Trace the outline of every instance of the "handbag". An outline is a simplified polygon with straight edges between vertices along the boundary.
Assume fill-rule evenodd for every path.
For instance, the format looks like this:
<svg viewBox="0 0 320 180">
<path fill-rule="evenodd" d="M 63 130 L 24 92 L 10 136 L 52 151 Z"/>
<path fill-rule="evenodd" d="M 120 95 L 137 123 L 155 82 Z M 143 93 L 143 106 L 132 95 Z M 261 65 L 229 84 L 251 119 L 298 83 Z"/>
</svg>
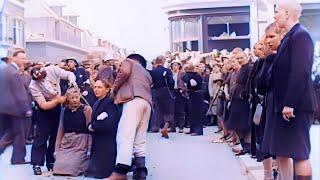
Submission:
<svg viewBox="0 0 320 180">
<path fill-rule="evenodd" d="M 253 117 L 253 121 L 255 125 L 260 125 L 260 123 L 262 115 L 263 108 L 262 104 L 258 103 L 260 104 L 257 104 L 256 110 Z"/>
</svg>

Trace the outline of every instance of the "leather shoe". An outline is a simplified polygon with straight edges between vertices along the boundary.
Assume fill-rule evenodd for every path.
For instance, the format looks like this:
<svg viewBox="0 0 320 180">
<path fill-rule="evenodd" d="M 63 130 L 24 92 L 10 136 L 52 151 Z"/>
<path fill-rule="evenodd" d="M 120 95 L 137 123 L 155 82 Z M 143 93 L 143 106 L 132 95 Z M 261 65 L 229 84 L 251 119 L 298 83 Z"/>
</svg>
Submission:
<svg viewBox="0 0 320 180">
<path fill-rule="evenodd" d="M 239 156 L 241 156 L 249 153 L 250 152 L 246 150 L 242 150 L 234 155 Z"/>
<path fill-rule="evenodd" d="M 190 136 L 200 136 L 200 134 L 196 133 L 191 133 Z"/>
<path fill-rule="evenodd" d="M 47 170 L 49 171 L 53 171 L 54 164 L 52 163 L 48 164 L 47 165 Z"/>
<path fill-rule="evenodd" d="M 217 133 L 216 134 L 221 132 L 222 131 L 224 130 L 222 129 L 219 129 L 213 133 Z"/>
<path fill-rule="evenodd" d="M 111 175 L 112 176 L 110 176 L 106 179 L 113 180 L 128 180 L 127 177 L 127 175 L 125 175 L 113 172 Z"/>
<path fill-rule="evenodd" d="M 161 130 L 162 137 L 167 138 L 165 139 L 169 139 L 168 130 L 164 128 L 164 129 Z"/>
<path fill-rule="evenodd" d="M 22 161 L 20 162 L 11 162 L 12 165 L 18 165 L 29 164 L 31 163 L 26 161 Z"/>
<path fill-rule="evenodd" d="M 5 148 L 4 150 L 4 148 L 0 148 L 0 156 L 3 152 L 4 153 Z"/>
<path fill-rule="evenodd" d="M 158 133 L 159 131 L 159 129 L 152 129 L 148 132 L 151 133 Z"/>
<path fill-rule="evenodd" d="M 36 165 L 34 166 L 33 167 L 34 175 L 41 175 L 42 174 L 41 167 L 37 165 Z"/>
<path fill-rule="evenodd" d="M 167 132 L 176 132 L 176 128 L 169 128 L 169 131 Z"/>
</svg>

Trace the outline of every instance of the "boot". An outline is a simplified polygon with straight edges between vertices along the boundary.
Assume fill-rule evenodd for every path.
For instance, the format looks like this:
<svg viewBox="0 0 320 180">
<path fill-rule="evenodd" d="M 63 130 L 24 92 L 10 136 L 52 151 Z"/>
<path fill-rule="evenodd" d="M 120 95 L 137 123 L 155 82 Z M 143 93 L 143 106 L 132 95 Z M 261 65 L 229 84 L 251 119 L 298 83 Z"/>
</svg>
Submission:
<svg viewBox="0 0 320 180">
<path fill-rule="evenodd" d="M 130 166 L 124 164 L 120 164 L 118 163 L 115 168 L 113 173 L 111 174 L 112 175 L 107 178 L 110 180 L 127 180 L 127 174 L 130 170 Z"/>
<path fill-rule="evenodd" d="M 118 173 L 114 172 L 110 175 L 112 176 L 110 176 L 106 179 L 113 180 L 128 180 L 127 177 L 127 175 L 125 175 Z"/>
<path fill-rule="evenodd" d="M 133 157 L 132 160 L 131 166 L 129 172 L 135 172 L 136 169 L 135 160 Z"/>
<path fill-rule="evenodd" d="M 146 180 L 147 174 L 148 176 L 148 171 L 146 167 L 145 166 L 145 157 L 136 157 L 135 162 L 136 168 L 136 172 L 133 177 L 133 179 L 140 180 Z"/>
<path fill-rule="evenodd" d="M 297 180 L 312 180 L 312 176 L 304 176 L 296 175 L 295 178 Z"/>
</svg>

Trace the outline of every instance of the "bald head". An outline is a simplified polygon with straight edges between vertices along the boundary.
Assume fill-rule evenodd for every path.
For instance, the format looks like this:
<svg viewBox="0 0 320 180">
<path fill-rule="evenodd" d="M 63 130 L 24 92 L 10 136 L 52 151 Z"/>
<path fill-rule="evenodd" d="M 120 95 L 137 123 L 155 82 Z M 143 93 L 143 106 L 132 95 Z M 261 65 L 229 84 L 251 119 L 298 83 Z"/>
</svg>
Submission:
<svg viewBox="0 0 320 180">
<path fill-rule="evenodd" d="M 283 27 L 283 23 L 286 21 L 291 21 L 296 23 L 298 22 L 302 12 L 302 7 L 298 0 L 282 0 L 280 1 L 278 1 L 277 4 L 275 15 L 275 19 L 277 23 L 278 26 L 282 28 Z M 280 22 L 280 24 L 279 25 L 279 20 L 284 22 Z"/>
</svg>

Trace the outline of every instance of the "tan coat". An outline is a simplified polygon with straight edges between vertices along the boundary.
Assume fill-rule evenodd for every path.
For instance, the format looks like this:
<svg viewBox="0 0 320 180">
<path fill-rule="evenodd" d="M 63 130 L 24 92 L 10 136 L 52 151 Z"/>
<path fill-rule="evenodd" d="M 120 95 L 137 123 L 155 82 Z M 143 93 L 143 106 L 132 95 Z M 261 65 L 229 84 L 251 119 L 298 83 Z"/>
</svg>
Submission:
<svg viewBox="0 0 320 180">
<path fill-rule="evenodd" d="M 125 59 L 127 60 L 122 61 L 116 78 L 113 87 L 113 94 L 115 99 L 115 103 L 118 104 L 125 103 L 130 101 L 136 97 L 139 97 L 144 99 L 149 102 L 149 103 L 152 107 L 152 101 L 151 90 L 152 80 L 151 76 L 148 71 L 137 62 L 133 60 L 129 59 Z"/>
</svg>

